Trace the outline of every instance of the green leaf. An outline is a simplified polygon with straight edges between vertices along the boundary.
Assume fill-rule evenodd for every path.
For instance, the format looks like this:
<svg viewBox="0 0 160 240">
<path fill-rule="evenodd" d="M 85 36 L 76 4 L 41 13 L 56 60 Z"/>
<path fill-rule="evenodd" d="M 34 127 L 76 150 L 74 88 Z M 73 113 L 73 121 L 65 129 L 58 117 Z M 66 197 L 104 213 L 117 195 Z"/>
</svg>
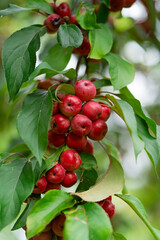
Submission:
<svg viewBox="0 0 160 240">
<path fill-rule="evenodd" d="M 109 28 L 106 24 L 100 24 L 98 25 L 102 28 L 91 30 L 89 33 L 89 39 L 91 46 L 91 50 L 88 57 L 91 58 L 96 59 L 100 59 L 104 57 L 111 49 L 113 43 L 112 34 Z"/>
<path fill-rule="evenodd" d="M 93 168 L 93 167 L 97 167 L 97 163 L 96 159 L 93 155 L 89 153 L 82 152 L 78 154 L 80 155 L 82 162 L 80 168 L 87 170 Z"/>
<path fill-rule="evenodd" d="M 157 139 L 156 139 L 150 135 L 150 133 L 148 131 L 148 127 L 145 121 L 139 117 L 137 115 L 136 117 L 138 128 L 138 133 L 141 139 L 143 140 L 144 144 L 144 148 L 148 156 L 152 163 L 154 168 L 156 168 L 158 165 L 160 157 L 160 153 L 158 144 Z"/>
<path fill-rule="evenodd" d="M 98 89 L 102 87 L 109 86 L 111 86 L 111 83 L 109 79 L 100 79 L 93 82 L 94 86 L 95 84 L 96 89 Z"/>
<path fill-rule="evenodd" d="M 38 90 L 28 95 L 27 95 L 24 101 L 22 109 L 18 117 L 17 121 L 17 125 L 18 131 L 21 137 L 31 150 L 32 152 L 38 160 L 41 165 L 42 161 L 42 158 L 45 150 L 47 146 L 47 133 L 52 111 L 52 100 L 51 93 L 48 91 Z"/>
<path fill-rule="evenodd" d="M 53 69 L 48 63 L 44 62 L 42 62 L 42 63 L 38 65 L 32 73 L 29 78 L 30 81 L 34 79 L 35 77 L 40 75 L 46 73 L 48 78 L 58 74 L 61 74 L 69 78 L 70 79 L 72 79 L 76 77 L 76 71 L 72 68 L 65 71 L 61 71 Z"/>
<path fill-rule="evenodd" d="M 64 227 L 64 239 L 67 240 L 91 240 L 89 239 L 96 240 L 109 240 L 112 232 L 112 227 L 109 219 L 106 214 L 103 210 L 98 204 L 91 202 L 89 203 L 85 203 L 84 205 L 80 205 L 73 211 L 72 211 L 65 216 L 67 216 Z"/>
<path fill-rule="evenodd" d="M 111 78 L 111 82 L 114 88 L 114 90 L 118 90 L 126 86 L 133 81 L 135 73 L 134 66 L 120 57 L 118 54 L 108 53 L 104 58 L 109 64 L 109 71 Z"/>
<path fill-rule="evenodd" d="M 42 163 L 40 167 L 38 160 L 34 157 L 33 156 L 30 160 L 32 165 L 32 169 L 34 174 L 35 184 L 41 176 L 41 174 L 45 175 L 43 173 L 46 168 L 47 168 L 47 165 L 44 159 L 43 161 L 42 159 Z"/>
<path fill-rule="evenodd" d="M 88 4 L 84 4 L 84 2 L 82 2 L 82 3 L 79 7 L 77 11 L 76 16 L 78 22 L 81 27 L 86 30 L 93 30 L 95 28 L 99 27 L 96 21 L 96 14 L 95 14 L 93 5 Z"/>
<path fill-rule="evenodd" d="M 56 163 L 56 161 L 57 163 L 60 155 L 64 150 L 64 146 L 62 146 L 60 147 L 56 150 L 57 151 L 53 153 L 50 157 L 46 159 L 46 166 L 47 164 L 46 171 L 47 171 L 53 167 Z"/>
<path fill-rule="evenodd" d="M 44 57 L 43 61 L 48 63 L 52 68 L 58 70 L 56 71 L 60 71 L 64 69 L 67 65 L 70 59 L 72 51 L 72 48 L 70 47 L 64 49 L 60 44 L 57 44 L 55 45 L 51 48 L 50 49 L 47 56 Z"/>
<path fill-rule="evenodd" d="M 100 6 L 98 11 L 96 15 L 97 17 L 97 23 L 106 23 L 108 18 L 109 13 L 108 9 L 107 9 L 105 4 L 103 2 Z"/>
<path fill-rule="evenodd" d="M 107 6 L 110 7 L 110 0 L 99 0 L 102 2 Z"/>
<path fill-rule="evenodd" d="M 106 95 L 112 102 L 114 105 L 114 107 L 111 107 L 124 121 L 125 122 L 131 136 L 133 143 L 134 150 L 135 152 L 135 156 L 137 157 L 139 153 L 143 150 L 144 146 L 144 144 L 143 142 L 138 135 L 137 124 L 137 123 L 136 119 L 135 114 L 131 106 L 126 102 L 122 100 L 119 100 L 112 96 L 108 94 L 109 95 Z"/>
<path fill-rule="evenodd" d="M 29 0 L 28 7 L 32 8 L 33 9 L 42 10 L 47 13 L 49 14 L 53 14 L 53 9 L 49 3 L 47 1 L 43 0 Z"/>
<path fill-rule="evenodd" d="M 75 204 L 74 203 L 73 197 L 69 194 L 65 192 L 57 190 L 51 190 L 45 194 L 43 198 L 38 201 L 37 202 L 34 206 L 29 215 L 27 221 L 27 237 L 30 238 L 44 230 L 45 226 L 50 222 L 54 219 L 53 218 L 63 210 L 71 207 Z"/>
<path fill-rule="evenodd" d="M 0 167 L 0 179 L 1 185 L 3 182 L 3 187 L 1 187 L 0 196 L 0 230 L 2 229 L 13 221 L 17 216 L 20 210 L 21 206 L 21 205 L 28 196 L 32 193 L 34 185 L 34 179 L 31 165 L 26 158 L 20 158 L 5 164 Z"/>
<path fill-rule="evenodd" d="M 95 185 L 88 190 L 83 192 L 78 193 L 78 192 L 74 194 L 82 198 L 83 200 L 88 201 L 100 201 L 104 199 L 110 195 L 117 193 L 122 190 L 124 183 L 124 175 L 123 170 L 119 162 L 111 156 L 111 161 L 108 169 L 106 173 L 100 181 Z"/>
<path fill-rule="evenodd" d="M 119 151 L 113 143 L 106 138 L 105 137 L 102 141 L 102 142 L 105 146 L 106 147 L 108 152 L 109 152 L 109 155 L 113 157 L 117 160 L 120 161 L 120 152 Z"/>
<path fill-rule="evenodd" d="M 147 124 L 149 129 L 151 130 L 155 137 L 156 137 L 156 124 L 152 119 L 145 115 L 144 111 L 141 105 L 140 101 L 135 98 L 134 97 L 130 91 L 129 91 L 127 87 L 120 89 L 121 94 L 117 94 L 117 96 L 121 98 L 123 100 L 129 103 L 132 107 L 135 113 L 140 117 L 145 120 L 146 124 Z"/>
<path fill-rule="evenodd" d="M 59 28 L 57 34 L 57 40 L 60 45 L 64 48 L 71 47 L 75 47 L 77 48 L 82 44 L 83 40 L 83 36 L 81 31 L 76 25 L 72 24 L 68 25 L 66 24 L 62 24 Z"/>
<path fill-rule="evenodd" d="M 113 236 L 115 240 L 127 240 L 123 235 L 115 232 L 113 232 Z"/>
<path fill-rule="evenodd" d="M 55 94 L 58 95 L 56 94 L 60 92 L 63 93 L 68 94 L 75 95 L 75 90 L 74 86 L 73 86 L 69 84 L 63 83 L 64 84 L 60 84 L 56 89 Z"/>
<path fill-rule="evenodd" d="M 20 216 L 17 220 L 12 229 L 12 230 L 16 230 L 25 226 L 26 224 L 27 217 L 29 213 L 35 204 L 36 202 L 35 200 L 31 200 L 31 201 L 30 203 L 26 205 L 26 207 Z"/>
<path fill-rule="evenodd" d="M 4 67 L 8 90 L 9 92 L 10 100 L 14 99 L 20 88 L 23 82 L 27 81 L 30 74 L 31 74 L 35 67 L 36 59 L 36 53 L 40 46 L 40 34 L 42 30 L 42 26 L 40 25 L 35 25 L 28 27 L 20 30 L 12 34 L 5 42 L 3 46 L 2 55 L 3 65 Z"/>
<path fill-rule="evenodd" d="M 76 190 L 76 192 L 80 192 L 88 190 L 91 186 L 95 185 L 96 181 L 98 177 L 98 175 L 95 169 L 94 168 L 90 168 L 92 169 L 86 170 L 84 171 L 81 177 L 80 182 Z"/>
<path fill-rule="evenodd" d="M 151 232 L 155 238 L 155 239 L 159 240 L 160 238 L 160 230 L 156 229 L 153 227 L 151 225 L 148 220 L 146 212 L 143 205 L 142 204 L 140 200 L 133 196 L 127 195 L 116 194 L 116 196 L 120 198 L 124 201 L 131 207 L 144 223 L 148 228 Z"/>
<path fill-rule="evenodd" d="M 8 8 L 1 10 L 0 11 L 0 16 L 2 17 L 3 15 L 3 17 L 8 15 L 18 13 L 24 11 L 32 10 L 32 8 L 25 8 L 18 6 L 14 4 L 10 4 L 9 3 Z"/>
</svg>

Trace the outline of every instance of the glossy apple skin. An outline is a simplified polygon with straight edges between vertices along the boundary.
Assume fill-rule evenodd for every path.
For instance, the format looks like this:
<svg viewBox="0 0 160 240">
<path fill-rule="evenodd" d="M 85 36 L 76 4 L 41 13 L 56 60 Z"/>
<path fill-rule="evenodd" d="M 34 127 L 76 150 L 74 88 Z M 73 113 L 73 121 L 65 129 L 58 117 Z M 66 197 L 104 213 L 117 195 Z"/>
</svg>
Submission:
<svg viewBox="0 0 160 240">
<path fill-rule="evenodd" d="M 66 134 L 64 133 L 68 132 L 70 126 L 70 122 L 69 118 L 68 118 L 65 116 L 59 113 L 55 115 L 54 115 L 51 120 L 50 124 L 52 131 L 58 134 Z"/>
<path fill-rule="evenodd" d="M 52 115 L 52 116 L 58 113 L 59 113 L 59 102 L 55 101 L 53 101 Z"/>
<path fill-rule="evenodd" d="M 57 148 L 65 144 L 66 140 L 66 138 L 65 134 L 57 134 L 55 133 L 51 130 L 49 130 L 48 133 L 48 143 L 49 145 Z"/>
<path fill-rule="evenodd" d="M 59 4 L 56 9 L 57 14 L 58 14 L 62 17 L 68 16 L 70 19 L 71 15 L 71 14 L 69 6 L 67 2 L 63 2 Z"/>
<path fill-rule="evenodd" d="M 84 37 L 83 38 L 83 42 L 82 43 L 78 48 L 74 48 L 74 52 L 75 52 L 82 56 L 87 56 L 89 53 L 91 49 L 91 46 L 89 41 L 88 38 Z"/>
<path fill-rule="evenodd" d="M 40 178 L 35 186 L 33 190 L 33 193 L 38 194 L 43 193 L 45 190 L 47 185 L 47 181 L 45 177 L 44 176 Z"/>
<path fill-rule="evenodd" d="M 67 188 L 71 187 L 72 186 L 77 182 L 78 178 L 75 172 L 66 171 L 65 177 L 64 178 L 62 182 L 61 181 L 61 185 Z"/>
<path fill-rule="evenodd" d="M 70 19 L 70 24 L 74 24 L 78 26 L 79 25 L 77 20 L 76 15 L 72 15 Z"/>
<path fill-rule="evenodd" d="M 127 8 L 131 7 L 133 4 L 134 2 L 135 4 L 136 0 L 124 0 L 124 7 Z"/>
<path fill-rule="evenodd" d="M 81 159 L 77 151 L 73 150 L 67 150 L 63 152 L 60 158 L 60 163 L 64 168 L 65 170 L 69 171 L 73 171 L 79 168 L 81 164 Z"/>
<path fill-rule="evenodd" d="M 64 214 L 62 214 L 58 216 L 52 220 L 52 230 L 57 236 L 62 237 L 63 235 L 63 229 L 66 218 Z"/>
<path fill-rule="evenodd" d="M 59 15 L 54 13 L 54 14 L 49 15 L 45 20 L 43 24 L 44 25 L 47 27 L 47 32 L 49 33 L 53 33 L 57 32 L 57 31 L 59 27 L 62 23 L 62 19 Z"/>
<path fill-rule="evenodd" d="M 111 195 L 105 199 L 101 201 L 96 202 L 102 207 L 106 200 L 112 201 L 112 196 Z"/>
<path fill-rule="evenodd" d="M 57 164 L 53 167 L 48 171 L 47 170 L 46 177 L 47 181 L 51 183 L 57 184 L 62 182 L 64 178 L 65 174 L 65 170 L 64 169 L 60 164 Z"/>
<path fill-rule="evenodd" d="M 94 147 L 93 143 L 89 140 L 87 140 L 87 143 L 85 147 L 81 150 L 80 151 L 80 152 L 84 152 L 89 153 L 93 155 L 94 155 Z"/>
<path fill-rule="evenodd" d="M 52 231 L 46 231 L 48 232 L 43 232 L 38 235 L 39 236 L 35 236 L 31 239 L 34 240 L 52 240 L 53 234 L 52 236 Z"/>
<path fill-rule="evenodd" d="M 87 116 L 89 119 L 93 121 L 99 118 L 102 112 L 102 108 L 100 104 L 99 103 L 92 100 L 90 101 L 89 101 L 86 103 L 84 105 L 82 109 L 83 114 Z"/>
<path fill-rule="evenodd" d="M 109 10 L 113 12 L 121 11 L 124 6 L 124 1 L 126 0 L 110 0 L 110 6 Z"/>
<path fill-rule="evenodd" d="M 115 213 L 115 205 L 109 200 L 105 200 L 105 201 L 102 207 L 109 217 L 110 219 L 113 218 L 113 217 Z"/>
<path fill-rule="evenodd" d="M 69 117 L 74 116 L 80 112 L 82 106 L 82 102 L 81 101 L 77 96 L 73 95 L 67 94 L 62 100 L 60 104 L 59 105 L 60 110 L 64 115 Z"/>
<path fill-rule="evenodd" d="M 85 147 L 87 143 L 87 139 L 86 136 L 80 136 L 76 135 L 72 132 L 69 132 L 67 136 L 67 138 L 66 142 L 68 147 L 73 149 L 80 150 Z"/>
<path fill-rule="evenodd" d="M 60 184 L 56 184 L 48 182 L 45 190 L 45 193 L 49 191 L 50 190 L 51 190 L 55 189 L 60 190 L 61 186 Z"/>
<path fill-rule="evenodd" d="M 102 108 L 102 112 L 99 118 L 102 120 L 107 121 L 110 116 L 111 112 L 110 108 L 105 104 L 101 103 L 100 104 Z"/>
<path fill-rule="evenodd" d="M 105 136 L 108 130 L 107 124 L 102 120 L 100 119 L 98 119 L 92 123 L 92 128 L 88 136 L 90 139 L 98 141 L 102 140 Z"/>
<path fill-rule="evenodd" d="M 79 136 L 83 136 L 88 135 L 91 130 L 92 126 L 92 121 L 86 116 L 81 114 L 77 114 L 76 117 L 75 115 L 71 121 L 71 129 L 73 132 L 75 134 Z"/>
<path fill-rule="evenodd" d="M 94 84 L 91 81 L 83 79 L 79 81 L 75 84 L 75 92 L 76 96 L 78 96 L 81 100 L 82 101 L 88 101 L 92 99 L 96 96 L 96 88 Z"/>
<path fill-rule="evenodd" d="M 52 87 L 53 82 L 49 79 L 42 79 L 44 80 L 40 80 L 38 83 L 37 88 L 40 89 L 48 90 L 51 85 Z"/>
</svg>

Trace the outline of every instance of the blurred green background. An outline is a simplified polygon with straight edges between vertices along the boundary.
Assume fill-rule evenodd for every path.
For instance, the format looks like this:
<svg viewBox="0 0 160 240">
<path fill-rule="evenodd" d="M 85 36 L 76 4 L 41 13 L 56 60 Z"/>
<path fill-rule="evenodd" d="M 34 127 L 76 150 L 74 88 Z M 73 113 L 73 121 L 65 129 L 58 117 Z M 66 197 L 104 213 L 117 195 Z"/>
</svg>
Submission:
<svg viewBox="0 0 160 240">
<path fill-rule="evenodd" d="M 147 9 L 142 1 L 138 1 L 129 9 L 123 9 L 122 14 L 118 13 L 111 14 L 110 19 L 113 30 L 114 38 L 114 42 L 113 51 L 121 54 L 122 56 L 135 65 L 136 73 L 134 82 L 128 86 L 130 90 L 136 98 L 140 100 L 143 106 L 150 117 L 155 120 L 158 125 L 160 125 L 160 41 L 160 1 L 155 1 L 155 9 Z M 108 122 L 109 130 L 108 135 L 108 139 L 112 141 L 117 147 L 121 153 L 122 163 L 125 172 L 126 182 L 128 193 L 137 197 L 141 200 L 145 207 L 149 219 L 153 226 L 160 229 L 160 181 L 152 167 L 146 154 L 143 151 L 136 162 L 134 155 L 131 139 L 126 128 L 120 119 L 113 113 Z M 8 96 L 1 58 L 0 59 L 0 153 L 9 151 L 16 143 L 21 143 L 16 128 L 16 119 L 17 115 L 20 110 L 23 98 L 19 101 L 13 104 L 8 102 Z M 116 215 L 112 221 L 115 231 L 122 233 L 128 240 L 150 240 L 154 239 L 143 223 L 127 205 L 115 197 L 113 200 L 116 206 Z M 1 53 L 4 40 L 14 32 L 26 26 L 37 23 L 43 24 L 44 17 L 36 13 L 26 12 L 0 18 L 0 53 Z M 25 239 L 24 230 L 19 230 L 11 233 L 8 227 L 0 233 L 0 240 L 11 240 Z M 0 9 L 6 8 L 10 2 L 24 7 L 28 1 L 24 0 L 16 0 L 12 1 L 4 0 L 0 0 Z M 99 147 L 99 145 L 95 145 L 96 151 L 96 156 L 100 158 L 104 158 L 104 152 Z M 160 175 L 160 163 L 157 171 Z"/>
</svg>

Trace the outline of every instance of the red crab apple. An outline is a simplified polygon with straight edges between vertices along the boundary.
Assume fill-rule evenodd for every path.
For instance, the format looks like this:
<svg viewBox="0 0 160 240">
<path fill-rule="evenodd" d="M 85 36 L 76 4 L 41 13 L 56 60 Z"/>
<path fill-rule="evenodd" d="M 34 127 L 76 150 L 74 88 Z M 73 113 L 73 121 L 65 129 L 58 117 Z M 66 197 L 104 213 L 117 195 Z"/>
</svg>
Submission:
<svg viewBox="0 0 160 240">
<path fill-rule="evenodd" d="M 81 45 L 77 48 L 74 48 L 74 51 L 82 56 L 87 56 L 89 53 L 91 49 L 91 46 L 89 41 L 88 38 L 84 37 L 83 36 L 83 41 Z"/>
<path fill-rule="evenodd" d="M 47 170 L 46 177 L 47 181 L 55 184 L 61 183 L 64 178 L 65 174 L 65 170 L 64 170 L 63 166 L 59 165 L 61 164 L 57 164 L 53 167 L 48 171 Z"/>
<path fill-rule="evenodd" d="M 68 94 L 62 99 L 62 101 L 59 105 L 60 110 L 64 115 L 69 117 L 74 116 L 78 113 L 80 112 L 82 106 L 82 102 L 81 101 L 77 96 Z"/>
<path fill-rule="evenodd" d="M 40 80 L 38 83 L 37 88 L 40 89 L 48 90 L 51 85 L 52 87 L 53 82 L 49 79 L 42 79 L 44 80 Z"/>
<path fill-rule="evenodd" d="M 67 2 L 62 2 L 61 4 L 57 6 L 56 10 L 57 14 L 58 14 L 62 17 L 69 16 L 67 17 L 71 17 L 71 14 L 69 6 Z"/>
<path fill-rule="evenodd" d="M 74 172 L 66 171 L 65 176 L 62 182 L 61 181 L 61 185 L 67 188 L 71 187 L 72 186 L 76 183 L 78 179 L 76 173 Z"/>
<path fill-rule="evenodd" d="M 45 20 L 43 24 L 47 27 L 47 32 L 49 33 L 53 33 L 57 32 L 57 31 L 59 27 L 62 23 L 62 19 L 59 15 L 54 13 L 54 14 L 49 15 Z"/>
<path fill-rule="evenodd" d="M 94 84 L 91 81 L 83 79 L 79 81 L 75 84 L 75 92 L 76 96 L 78 96 L 81 100 L 82 101 L 88 101 L 94 98 L 96 94 L 96 88 Z"/>
<path fill-rule="evenodd" d="M 105 201 L 102 207 L 105 211 L 109 217 L 110 218 L 112 218 L 114 216 L 115 212 L 115 205 L 109 200 L 105 200 Z"/>
<path fill-rule="evenodd" d="M 49 130 L 48 133 L 48 144 L 54 147 L 58 147 L 62 146 L 65 142 L 66 138 L 65 134 L 57 134 L 55 133 L 51 130 Z"/>
<path fill-rule="evenodd" d="M 136 0 L 124 0 L 124 7 L 127 8 L 131 7 L 132 6 L 135 1 L 136 3 Z"/>
<path fill-rule="evenodd" d="M 68 171 L 73 171 L 79 168 L 81 164 L 81 159 L 77 151 L 73 150 L 67 150 L 63 152 L 60 158 L 60 163 L 64 168 L 65 169 Z"/>
<path fill-rule="evenodd" d="M 57 114 L 53 116 L 50 123 L 52 131 L 58 134 L 66 134 L 64 133 L 68 132 L 70 126 L 70 122 L 69 118 L 68 118 L 65 116 L 61 114 Z"/>
<path fill-rule="evenodd" d="M 58 113 L 59 111 L 59 102 L 55 101 L 53 101 L 52 115 L 52 116 Z"/>
<path fill-rule="evenodd" d="M 98 141 L 102 140 L 105 136 L 108 130 L 107 124 L 102 120 L 100 119 L 98 119 L 92 123 L 92 128 L 88 136 L 90 139 Z"/>
<path fill-rule="evenodd" d="M 77 114 L 76 117 L 75 115 L 71 121 L 71 128 L 74 134 L 78 135 L 79 136 L 83 136 L 88 135 L 92 127 L 92 121 L 86 116 L 81 114 Z"/>
<path fill-rule="evenodd" d="M 46 185 L 45 193 L 50 190 L 51 190 L 55 189 L 60 190 L 61 185 L 60 184 L 56 184 L 48 182 L 47 183 L 47 187 Z"/>
<path fill-rule="evenodd" d="M 89 140 L 87 140 L 87 143 L 85 147 L 83 148 L 82 149 L 80 152 L 84 152 L 89 153 L 93 155 L 94 153 L 94 147 L 93 143 Z"/>
<path fill-rule="evenodd" d="M 52 220 L 52 230 L 57 236 L 62 237 L 63 235 L 63 228 L 66 218 L 64 214 L 62 214 L 58 216 Z"/>
<path fill-rule="evenodd" d="M 72 15 L 70 19 L 70 24 L 72 24 L 79 25 L 77 20 L 76 15 Z"/>
<path fill-rule="evenodd" d="M 85 103 L 82 109 L 83 114 L 87 116 L 87 117 L 93 121 L 99 118 L 102 112 L 102 108 L 100 104 L 98 102 L 91 100 L 92 101 L 87 101 L 89 102 Z"/>
<path fill-rule="evenodd" d="M 110 6 L 109 10 L 113 12 L 121 11 L 124 6 L 124 1 L 126 0 L 110 0 Z"/>
<path fill-rule="evenodd" d="M 43 232 L 38 235 L 33 237 L 32 240 L 52 240 L 53 237 L 52 232 L 53 231 L 46 231 L 48 232 Z"/>
<path fill-rule="evenodd" d="M 105 199 L 101 201 L 96 202 L 102 207 L 106 200 L 112 201 L 112 196 L 111 195 Z"/>
<path fill-rule="evenodd" d="M 85 147 L 87 143 L 87 139 L 86 136 L 80 136 L 76 135 L 72 132 L 69 132 L 67 136 L 67 138 L 66 142 L 68 147 L 71 148 L 75 149 L 80 150 Z"/>
<path fill-rule="evenodd" d="M 45 177 L 44 176 L 40 178 L 36 184 L 33 190 L 33 193 L 38 194 L 39 194 L 45 191 L 47 185 L 47 181 Z"/>
<path fill-rule="evenodd" d="M 102 112 L 99 118 L 102 120 L 107 121 L 110 116 L 111 112 L 110 109 L 106 104 L 100 103 L 100 104 L 102 108 Z"/>
</svg>

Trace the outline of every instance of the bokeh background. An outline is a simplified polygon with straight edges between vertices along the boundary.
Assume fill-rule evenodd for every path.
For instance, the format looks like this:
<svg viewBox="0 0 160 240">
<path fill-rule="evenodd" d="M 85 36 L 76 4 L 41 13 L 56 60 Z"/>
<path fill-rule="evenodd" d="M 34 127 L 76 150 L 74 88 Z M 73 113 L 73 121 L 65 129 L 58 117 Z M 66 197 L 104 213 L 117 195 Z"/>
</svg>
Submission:
<svg viewBox="0 0 160 240">
<path fill-rule="evenodd" d="M 114 42 L 113 51 L 122 54 L 120 55 L 135 65 L 136 72 L 134 82 L 128 86 L 130 90 L 133 94 L 141 103 L 148 115 L 160 126 L 160 0 L 154 1 L 155 9 L 145 7 L 145 0 L 141 1 L 137 0 L 130 9 L 123 9 L 121 13 L 115 13 L 111 15 L 110 20 L 113 28 Z M 141 153 L 136 161 L 135 160 L 132 143 L 127 129 L 119 117 L 112 113 L 108 122 L 109 130 L 107 137 L 111 141 L 116 145 L 120 152 L 126 179 L 126 186 L 128 193 L 137 197 L 141 200 L 147 212 L 150 221 L 154 227 L 160 229 L 160 180 L 155 173 L 145 152 Z M 21 108 L 23 97 L 16 102 L 12 103 L 8 103 L 8 94 L 1 59 L 0 57 L 0 152 L 7 152 L 17 144 L 21 142 L 16 129 L 16 117 Z M 124 203 L 119 199 L 113 197 L 113 201 L 116 206 L 116 215 L 112 221 L 115 231 L 122 233 L 128 240 L 150 240 L 154 239 L 147 228 L 134 212 Z M 29 12 L 23 12 L 18 14 L 7 16 L 4 18 L 0 18 L 0 54 L 5 39 L 14 32 L 24 27 L 37 23 L 42 24 L 45 18 L 37 13 Z M 25 240 L 25 235 L 23 230 L 19 230 L 12 232 L 10 230 L 11 226 L 9 226 L 0 233 L 0 240 Z M 0 9 L 6 8 L 9 3 L 25 6 L 28 0 L 15 0 L 11 1 L 5 0 L 0 0 Z M 105 158 L 104 153 L 100 148 L 99 145 L 95 145 L 96 151 L 96 157 Z M 55 38 L 48 35 L 43 41 L 49 41 L 50 46 L 54 45 Z M 77 59 L 73 56 L 68 67 L 75 66 Z M 83 74 L 83 65 L 80 70 L 80 74 Z M 157 171 L 160 175 L 160 163 Z M 4 183 L 0 183 L 2 188 Z"/>
</svg>

